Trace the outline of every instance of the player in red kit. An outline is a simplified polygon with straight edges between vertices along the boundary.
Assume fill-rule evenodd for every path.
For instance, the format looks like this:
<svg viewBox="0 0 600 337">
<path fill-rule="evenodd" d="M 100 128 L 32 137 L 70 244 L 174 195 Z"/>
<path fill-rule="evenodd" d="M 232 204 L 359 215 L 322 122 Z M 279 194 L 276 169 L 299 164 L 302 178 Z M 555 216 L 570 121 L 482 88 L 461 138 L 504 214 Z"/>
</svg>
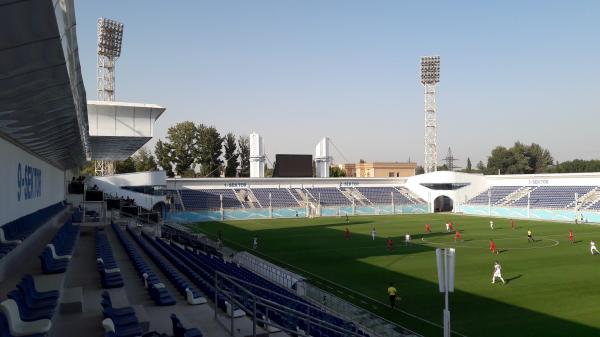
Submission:
<svg viewBox="0 0 600 337">
<path fill-rule="evenodd" d="M 425 226 L 425 229 L 427 233 L 431 233 L 430 225 L 428 222 Z"/>
<path fill-rule="evenodd" d="M 387 249 L 390 251 L 394 250 L 393 249 L 393 240 L 390 238 L 388 238 L 387 243 Z"/>
<path fill-rule="evenodd" d="M 346 227 L 344 236 L 346 240 L 349 240 L 350 236 L 350 232 L 348 228 L 349 227 Z"/>
<path fill-rule="evenodd" d="M 569 230 L 569 239 L 571 244 L 575 243 L 574 242 L 574 238 L 573 231 L 571 230 Z"/>
<path fill-rule="evenodd" d="M 516 228 L 515 222 L 512 218 L 511 221 L 511 226 L 512 230 L 515 230 Z"/>
<path fill-rule="evenodd" d="M 490 241 L 490 250 L 492 253 L 499 254 L 499 253 L 493 240 L 491 238 Z"/>
<path fill-rule="evenodd" d="M 452 231 L 453 229 L 453 223 L 451 222 L 449 222 L 449 230 Z"/>
<path fill-rule="evenodd" d="M 455 236 L 454 240 L 455 242 L 460 241 L 461 235 L 460 237 L 460 233 L 458 230 L 455 232 Z"/>
</svg>

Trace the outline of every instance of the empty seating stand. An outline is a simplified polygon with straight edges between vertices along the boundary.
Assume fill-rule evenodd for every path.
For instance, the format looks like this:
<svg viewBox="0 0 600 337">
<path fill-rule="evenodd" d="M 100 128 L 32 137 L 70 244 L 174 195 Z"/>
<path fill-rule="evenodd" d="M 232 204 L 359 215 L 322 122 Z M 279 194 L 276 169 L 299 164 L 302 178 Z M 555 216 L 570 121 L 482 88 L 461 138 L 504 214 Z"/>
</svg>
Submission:
<svg viewBox="0 0 600 337">
<path fill-rule="evenodd" d="M 489 202 L 493 207 L 513 193 L 518 192 L 519 189 L 527 189 L 525 193 L 519 194 L 510 202 L 502 206 L 527 207 L 545 209 L 573 209 L 576 204 L 576 197 L 582 197 L 587 193 L 597 188 L 597 186 L 492 186 L 466 202 L 467 205 L 488 205 Z"/>
<path fill-rule="evenodd" d="M 100 274 L 102 287 L 106 289 L 111 288 L 118 288 L 123 286 L 124 284 L 121 272 L 114 258 L 111 245 L 104 230 L 98 229 L 96 232 L 95 244 L 96 242 L 96 255 L 97 267 Z"/>
<path fill-rule="evenodd" d="M 284 188 L 252 188 L 253 193 L 258 200 L 260 204 L 263 208 L 268 208 L 270 204 L 273 207 L 298 207 L 300 206 L 294 197 L 288 189 Z M 269 200 L 269 195 L 271 195 L 271 200 Z"/>
<path fill-rule="evenodd" d="M 73 225 L 71 219 L 69 219 L 56 234 L 48 245 L 44 249 L 40 257 L 43 274 L 53 274 L 65 272 L 70 261 L 79 232 L 79 225 Z"/>
<path fill-rule="evenodd" d="M 266 208 L 270 206 L 277 208 L 302 207 L 306 198 L 309 203 L 319 203 L 323 206 L 349 206 L 353 205 L 352 196 L 346 196 L 338 187 L 326 187 L 294 188 L 252 187 L 251 190 L 257 202 L 251 204 L 255 207 Z M 168 191 L 172 204 L 176 210 L 194 211 L 199 210 L 215 210 L 221 208 L 221 196 L 223 208 L 244 208 L 249 203 L 239 201 L 234 189 L 205 189 L 199 190 L 181 189 Z M 359 189 L 373 204 L 390 204 L 392 200 L 391 193 L 396 204 L 424 204 L 425 201 L 411 194 L 409 190 L 403 187 L 360 187 Z M 184 207 L 179 204 L 179 195 L 181 195 L 181 201 Z"/>
<path fill-rule="evenodd" d="M 215 293 L 214 284 L 215 271 L 218 271 L 236 278 L 246 285 L 246 289 L 256 295 L 310 316 L 311 317 L 326 322 L 332 326 L 359 334 L 367 335 L 357 329 L 353 323 L 343 320 L 324 311 L 285 289 L 247 270 L 232 263 L 227 263 L 221 258 L 199 252 L 195 253 L 175 244 L 169 244 L 160 239 L 153 239 L 154 245 L 160 251 L 202 289 L 208 297 L 217 301 L 216 305 L 225 312 L 235 316 L 236 308 L 229 304 L 223 296 Z M 257 304 L 257 313 L 260 317 L 264 317 L 274 323 L 293 330 L 298 328 L 314 336 L 343 336 L 345 334 L 321 327 L 307 324 L 290 312 L 269 311 L 268 317 L 266 308 Z M 226 280 L 222 280 L 220 287 L 227 290 L 234 297 L 248 307 L 252 307 L 249 298 L 233 287 L 229 287 Z"/>
<path fill-rule="evenodd" d="M 338 188 L 309 188 L 305 189 L 323 206 L 335 206 L 348 205 L 352 203 Z"/>
<path fill-rule="evenodd" d="M 125 232 L 117 225 L 113 223 L 111 225 L 116 234 L 143 281 L 146 288 L 150 296 L 154 303 L 161 306 L 174 305 L 176 302 L 170 293 L 164 285 L 146 262 L 135 246 L 133 244 L 126 236 Z"/>
<path fill-rule="evenodd" d="M 394 204 L 415 204 L 415 202 L 409 199 L 403 194 L 398 190 L 392 187 L 358 187 L 357 190 L 373 204 L 390 204 L 394 201 Z"/>
<path fill-rule="evenodd" d="M 133 233 L 128 226 L 127 231 L 147 254 L 163 272 L 167 277 L 175 286 L 178 291 L 185 297 L 188 303 L 193 305 L 206 303 L 206 299 L 199 293 L 193 285 L 189 283 L 179 271 L 157 251 L 140 235 Z"/>
<path fill-rule="evenodd" d="M 60 202 L 10 222 L 0 227 L 0 259 L 15 248 L 23 241 L 37 230 L 53 216 L 65 208 L 64 204 Z"/>
<path fill-rule="evenodd" d="M 206 273 L 206 271 L 197 267 L 184 257 L 169 248 L 169 245 L 160 239 L 157 238 L 153 239 L 146 236 L 146 238 L 152 245 L 158 251 L 174 265 L 178 269 L 199 289 L 208 296 L 214 296 L 214 293 L 213 289 L 214 283 L 210 283 L 212 279 L 212 276 Z"/>
<path fill-rule="evenodd" d="M 105 336 L 122 337 L 127 337 L 142 336 L 142 329 L 139 321 L 136 315 L 135 310 L 131 307 L 116 308 L 112 306 L 112 301 L 108 292 L 104 291 L 102 294 L 101 304 L 103 309 L 103 314 L 104 320 L 101 322 L 106 333 Z"/>
<path fill-rule="evenodd" d="M 55 313 L 60 295 L 58 291 L 51 291 L 41 292 L 36 289 L 34 280 L 31 275 L 26 275 L 21 279 L 16 288 L 7 294 L 8 299 L 0 303 L 0 336 L 4 337 L 7 336 L 44 336 L 51 329 L 51 320 Z"/>
<path fill-rule="evenodd" d="M 181 189 L 180 191 L 181 198 L 186 210 L 201 209 L 219 209 L 221 206 L 221 196 L 222 198 L 222 204 L 224 208 L 241 208 L 243 207 L 236 195 L 233 189 L 205 189 L 201 190 Z"/>
</svg>

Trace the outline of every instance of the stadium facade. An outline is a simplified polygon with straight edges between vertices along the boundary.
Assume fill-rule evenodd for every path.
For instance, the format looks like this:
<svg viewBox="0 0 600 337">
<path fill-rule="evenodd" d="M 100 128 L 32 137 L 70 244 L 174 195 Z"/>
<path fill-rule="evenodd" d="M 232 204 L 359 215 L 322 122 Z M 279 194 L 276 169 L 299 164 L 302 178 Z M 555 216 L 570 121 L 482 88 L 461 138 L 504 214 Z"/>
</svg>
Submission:
<svg viewBox="0 0 600 337">
<path fill-rule="evenodd" d="M 238 219 L 420 213 L 443 211 L 477 215 L 574 221 L 600 222 L 600 173 L 490 176 L 452 172 L 435 172 L 411 177 L 363 178 L 253 178 L 167 179 L 163 171 L 87 178 L 79 190 L 78 169 L 88 160 L 114 160 L 128 157 L 152 137 L 153 124 L 165 109 L 156 105 L 115 102 L 87 102 L 79 61 L 73 1 L 34 0 L 5 3 L 0 12 L 0 27 L 3 33 L 0 43 L 0 171 L 1 238 L 0 275 L 2 294 L 27 289 L 26 294 L 40 296 L 32 282 L 54 291 L 44 293 L 54 309 L 30 310 L 19 300 L 2 298 L 0 326 L 3 336 L 51 335 L 68 336 L 76 332 L 97 335 L 141 335 L 142 327 L 168 331 L 172 320 L 168 313 L 175 312 L 188 323 L 199 317 L 227 317 L 233 326 L 234 316 L 245 316 L 254 304 L 254 321 L 235 321 L 246 335 L 256 334 L 257 322 L 264 315 L 256 312 L 257 300 L 262 308 L 282 304 L 276 309 L 284 313 L 261 321 L 261 334 L 272 328 L 295 331 L 301 327 L 290 325 L 292 315 L 322 336 L 399 336 L 418 335 L 369 316 L 373 326 L 325 309 L 323 303 L 315 304 L 305 297 L 297 276 L 290 276 L 294 283 L 268 282 L 236 264 L 195 251 L 135 231 L 138 220 L 116 221 L 121 213 L 113 211 L 115 223 L 107 216 L 107 200 L 124 200 L 147 213 L 159 214 L 158 223 Z M 128 309 L 126 328 L 109 320 L 112 296 Z M 293 275 L 241 251 L 236 263 L 270 268 L 280 275 Z M 229 329 L 203 320 L 205 336 L 223 336 Z M 193 308 L 206 302 L 206 298 L 217 299 L 209 313 Z M 169 227 L 175 237 L 197 242 L 178 227 Z M 84 299 L 110 307 L 90 306 L 93 313 L 83 314 Z M 232 279 L 246 279 L 247 287 L 235 293 Z M 239 301 L 239 294 L 247 294 L 259 282 L 262 289 Z M 76 276 L 95 274 L 101 279 L 66 278 L 68 273 Z M 134 288 L 136 296 L 127 296 L 123 282 Z M 217 254 L 215 247 L 204 241 L 202 248 Z M 376 333 L 376 326 L 392 326 L 388 332 Z M 290 309 L 305 308 L 311 315 L 299 314 Z M 100 288 L 121 288 L 101 294 Z M 35 324 L 20 319 L 26 314 Z M 143 305 L 157 305 L 146 311 Z"/>
<path fill-rule="evenodd" d="M 167 179 L 165 184 L 170 206 L 169 219 L 188 222 L 213 220 L 294 217 L 395 214 L 435 212 L 451 212 L 475 215 L 548 220 L 600 222 L 600 174 L 594 173 L 571 174 L 485 175 L 446 171 L 440 171 L 404 178 L 277 178 Z"/>
</svg>

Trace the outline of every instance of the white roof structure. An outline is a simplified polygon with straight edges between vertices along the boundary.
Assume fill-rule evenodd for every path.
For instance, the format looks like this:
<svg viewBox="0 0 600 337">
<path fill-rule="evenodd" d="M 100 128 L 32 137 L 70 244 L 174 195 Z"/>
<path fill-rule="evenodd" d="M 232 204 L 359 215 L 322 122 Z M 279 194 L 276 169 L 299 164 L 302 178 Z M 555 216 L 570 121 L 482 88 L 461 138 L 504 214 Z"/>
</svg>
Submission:
<svg viewBox="0 0 600 337">
<path fill-rule="evenodd" d="M 130 156 L 134 153 L 153 137 L 154 124 L 167 108 L 154 104 L 106 101 L 88 101 L 87 107 L 92 160 L 123 160 Z"/>
</svg>

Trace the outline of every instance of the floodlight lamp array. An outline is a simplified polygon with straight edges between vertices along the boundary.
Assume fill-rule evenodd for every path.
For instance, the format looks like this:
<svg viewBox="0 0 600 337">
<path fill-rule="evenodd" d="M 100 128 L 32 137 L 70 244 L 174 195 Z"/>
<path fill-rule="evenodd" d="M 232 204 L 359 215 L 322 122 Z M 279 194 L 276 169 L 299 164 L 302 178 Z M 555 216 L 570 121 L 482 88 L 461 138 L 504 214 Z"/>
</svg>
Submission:
<svg viewBox="0 0 600 337">
<path fill-rule="evenodd" d="M 100 18 L 98 21 L 98 54 L 101 55 L 116 58 L 120 56 L 121 52 L 123 33 L 123 29 L 124 25 L 121 23 L 110 19 Z"/>
<path fill-rule="evenodd" d="M 425 56 L 421 58 L 421 84 L 434 84 L 439 82 L 440 66 L 440 56 Z"/>
</svg>

